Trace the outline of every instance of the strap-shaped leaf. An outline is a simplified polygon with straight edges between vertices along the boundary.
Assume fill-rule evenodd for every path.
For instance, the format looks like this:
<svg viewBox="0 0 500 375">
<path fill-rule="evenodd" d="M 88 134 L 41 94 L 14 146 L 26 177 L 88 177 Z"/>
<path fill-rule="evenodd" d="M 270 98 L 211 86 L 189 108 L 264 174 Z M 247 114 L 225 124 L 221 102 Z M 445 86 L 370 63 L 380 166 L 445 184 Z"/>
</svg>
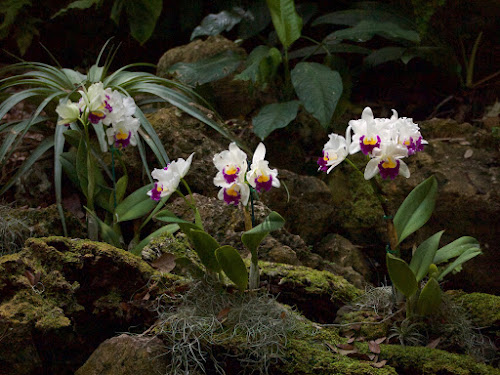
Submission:
<svg viewBox="0 0 500 375">
<path fill-rule="evenodd" d="M 126 198 L 116 207 L 115 211 L 115 215 L 117 222 L 121 222 L 131 220 L 142 217 L 149 213 L 156 206 L 157 202 L 151 199 L 146 193 L 152 189 L 152 185 L 147 185 L 140 188 L 131 194 Z"/>
<path fill-rule="evenodd" d="M 388 253 L 386 255 L 386 262 L 389 275 L 391 280 L 395 287 L 399 290 L 408 298 L 415 294 L 418 289 L 417 281 L 414 274 L 405 261 L 392 255 Z"/>
<path fill-rule="evenodd" d="M 314 63 L 302 62 L 297 64 L 291 73 L 291 77 L 292 83 L 299 98 L 304 105 L 305 109 L 315 117 L 325 129 L 327 128 L 334 112 L 343 90 L 342 80 L 339 73 L 322 64 Z"/>
<path fill-rule="evenodd" d="M 436 312 L 440 305 L 442 300 L 441 297 L 441 289 L 438 282 L 434 277 L 431 277 L 426 284 L 422 290 L 419 296 L 417 303 L 417 311 L 419 315 L 428 315 Z"/>
<path fill-rule="evenodd" d="M 437 195 L 437 182 L 434 176 L 432 176 L 421 183 L 411 191 L 398 210 L 394 218 L 394 226 L 395 226 L 398 238 L 398 244 L 402 242 L 405 238 L 423 226 L 428 220 L 433 212 Z"/>
<path fill-rule="evenodd" d="M 142 249 L 147 245 L 148 245 L 151 240 L 158 237 L 163 234 L 168 234 L 166 233 L 172 234 L 179 230 L 179 226 L 176 224 L 170 224 L 161 227 L 149 235 L 136 245 L 131 251 L 134 255 L 140 256 L 141 254 Z"/>
<path fill-rule="evenodd" d="M 243 243 L 251 252 L 253 257 L 257 257 L 257 249 L 263 239 L 272 231 L 278 230 L 283 227 L 285 223 L 285 219 L 275 211 L 272 211 L 264 220 L 264 221 L 250 230 L 243 233 L 241 238 Z"/>
<path fill-rule="evenodd" d="M 203 228 L 194 223 L 179 218 L 173 213 L 166 209 L 157 213 L 154 217 L 157 220 L 170 223 L 175 223 L 179 225 L 183 233 L 190 239 L 191 234 L 191 230 L 203 230 Z"/>
<path fill-rule="evenodd" d="M 482 252 L 480 249 L 475 246 L 470 248 L 465 251 L 454 261 L 450 264 L 439 274 L 438 281 L 441 281 L 448 274 L 464 263 L 473 258 L 481 254 Z"/>
<path fill-rule="evenodd" d="M 446 262 L 451 259 L 459 256 L 465 251 L 471 248 L 475 247 L 479 249 L 479 243 L 474 237 L 468 236 L 463 236 L 439 249 L 436 253 L 434 259 L 432 263 L 437 264 Z"/>
<path fill-rule="evenodd" d="M 97 221 L 101 238 L 106 242 L 118 248 L 121 248 L 120 238 L 118 234 L 114 231 L 112 227 L 105 223 L 97 217 L 97 215 L 86 207 L 85 206 L 86 211 Z"/>
<path fill-rule="evenodd" d="M 439 246 L 439 242 L 444 231 L 441 231 L 436 233 L 420 244 L 413 255 L 409 266 L 415 275 L 417 282 L 421 281 L 427 274 L 430 266 L 433 262 L 436 252 Z"/>
<path fill-rule="evenodd" d="M 256 116 L 252 119 L 254 133 L 263 140 L 273 131 L 277 129 L 286 127 L 289 123 L 295 119 L 300 103 L 299 101 L 291 101 L 283 103 L 275 103 L 264 106 Z"/>
<path fill-rule="evenodd" d="M 242 291 L 246 289 L 248 285 L 248 272 L 244 263 L 240 255 L 236 249 L 230 246 L 223 246 L 216 249 L 215 254 L 219 264 L 222 269 L 229 279 Z"/>
<path fill-rule="evenodd" d="M 301 36 L 302 20 L 295 9 L 294 0 L 266 0 L 271 15 L 272 21 L 279 39 L 286 50 Z"/>
<path fill-rule="evenodd" d="M 193 244 L 194 249 L 198 255 L 203 265 L 209 270 L 216 272 L 220 272 L 221 267 L 215 255 L 215 250 L 220 247 L 219 243 L 210 235 L 206 232 L 198 229 L 191 229 L 189 238 Z"/>
</svg>

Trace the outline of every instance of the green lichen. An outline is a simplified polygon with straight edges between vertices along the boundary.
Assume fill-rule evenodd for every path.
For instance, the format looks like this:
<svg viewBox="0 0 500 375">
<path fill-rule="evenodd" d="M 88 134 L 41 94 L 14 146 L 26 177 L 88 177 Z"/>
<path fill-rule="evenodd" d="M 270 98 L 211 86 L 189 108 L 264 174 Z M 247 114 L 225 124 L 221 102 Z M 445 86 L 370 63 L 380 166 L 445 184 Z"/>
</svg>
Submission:
<svg viewBox="0 0 500 375">
<path fill-rule="evenodd" d="M 324 294 L 329 296 L 333 299 L 339 300 L 345 303 L 352 301 L 363 294 L 363 292 L 351 284 L 341 276 L 335 275 L 327 271 L 321 271 L 302 266 L 295 266 L 283 264 L 266 262 L 259 262 L 263 278 L 279 278 L 279 284 L 290 283 L 303 288 L 307 293 L 316 294 Z"/>
<path fill-rule="evenodd" d="M 461 291 L 451 291 L 447 293 L 450 294 L 455 302 L 462 305 L 468 312 L 473 323 L 481 327 L 486 327 L 496 325 L 498 325 L 500 321 L 500 296 L 492 295 L 484 293 L 472 293 L 468 294 Z"/>
<path fill-rule="evenodd" d="M 343 314 L 341 319 L 340 324 L 350 323 L 365 322 L 370 324 L 361 324 L 360 328 L 357 332 L 358 336 L 363 337 L 368 340 L 372 340 L 383 337 L 387 336 L 389 329 L 391 325 L 390 322 L 380 322 L 381 317 L 373 311 L 354 311 Z M 344 331 L 352 330 L 351 326 L 346 326 Z"/>
<path fill-rule="evenodd" d="M 484 364 L 476 362 L 471 356 L 455 354 L 441 350 L 424 347 L 405 347 L 397 345 L 380 345 L 381 349 L 380 358 L 388 360 L 388 364 L 396 369 L 399 374 L 404 374 L 408 373 L 413 374 L 440 375 L 444 374 L 449 375 L 500 375 L 500 370 Z M 359 344 L 359 348 L 368 353 L 368 344 Z"/>
</svg>

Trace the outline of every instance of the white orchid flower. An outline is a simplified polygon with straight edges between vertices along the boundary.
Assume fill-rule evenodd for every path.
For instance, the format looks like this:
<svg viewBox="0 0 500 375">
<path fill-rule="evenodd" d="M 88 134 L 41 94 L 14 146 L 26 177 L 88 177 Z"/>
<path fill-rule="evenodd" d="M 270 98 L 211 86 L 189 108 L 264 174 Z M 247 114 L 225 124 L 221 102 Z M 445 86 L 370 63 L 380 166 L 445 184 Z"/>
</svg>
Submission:
<svg viewBox="0 0 500 375">
<path fill-rule="evenodd" d="M 247 155 L 233 142 L 229 145 L 229 149 L 214 155 L 213 160 L 216 167 L 219 171 L 214 179 L 214 184 L 219 187 L 228 186 L 239 180 L 240 182 L 244 182 L 244 176 L 247 171 Z"/>
<path fill-rule="evenodd" d="M 173 161 L 165 168 L 172 169 L 181 177 L 179 178 L 184 178 L 187 174 L 190 168 L 194 154 L 193 152 L 185 161 L 182 157 L 176 160 L 177 161 Z"/>
<path fill-rule="evenodd" d="M 318 159 L 319 170 L 329 173 L 338 165 L 345 159 L 348 154 L 348 145 L 346 139 L 342 136 L 333 133 L 329 135 L 329 140 L 324 146 L 323 150 L 322 157 Z"/>
<path fill-rule="evenodd" d="M 395 117 L 397 120 L 394 125 L 397 130 L 398 135 L 397 138 L 397 142 L 407 147 L 408 151 L 408 155 L 412 155 L 419 151 L 423 151 L 424 145 L 429 143 L 424 140 L 420 132 L 418 125 L 414 123 L 412 118 L 405 118 L 407 117 L 398 118 L 397 112 L 393 110 L 395 114 Z"/>
<path fill-rule="evenodd" d="M 116 148 L 119 147 L 126 148 L 129 144 L 133 146 L 137 146 L 137 141 L 136 137 L 138 129 L 140 128 L 140 124 L 139 120 L 133 117 L 130 116 L 122 118 L 106 130 L 106 134 L 110 145 L 114 144 Z"/>
<path fill-rule="evenodd" d="M 157 201 L 164 197 L 172 194 L 177 189 L 181 179 L 185 177 L 191 165 L 194 154 L 193 152 L 186 160 L 180 158 L 170 163 L 163 169 L 154 169 L 151 174 L 154 179 L 158 180 L 154 185 L 153 189 L 147 193 L 152 199 Z"/>
<path fill-rule="evenodd" d="M 57 123 L 57 125 L 68 125 L 74 122 L 79 118 L 80 114 L 80 110 L 77 103 L 73 103 L 68 99 L 65 103 L 62 99 L 59 104 L 56 108 L 56 112 L 60 119 Z"/>
<path fill-rule="evenodd" d="M 245 207 L 248 203 L 250 193 L 250 189 L 248 185 L 244 182 L 239 182 L 239 181 L 221 188 L 218 194 L 218 199 L 223 200 L 228 204 L 232 204 L 236 206 L 241 202 Z"/>
<path fill-rule="evenodd" d="M 104 125 L 109 125 L 114 124 L 134 115 L 136 110 L 136 105 L 134 99 L 130 97 L 125 96 L 115 90 L 113 91 L 109 88 L 105 90 L 105 108 L 107 113 L 105 118 L 102 120 Z"/>
<path fill-rule="evenodd" d="M 280 182 L 277 177 L 278 173 L 277 169 L 270 169 L 268 161 L 264 160 L 266 152 L 266 149 L 263 143 L 259 143 L 255 151 L 250 168 L 246 175 L 246 178 L 249 184 L 259 192 L 266 191 L 270 190 L 272 186 L 275 187 L 280 187 Z"/>
<path fill-rule="evenodd" d="M 408 149 L 403 145 L 395 143 L 385 143 L 379 148 L 375 148 L 372 152 L 373 157 L 367 164 L 364 172 L 364 176 L 366 180 L 370 179 L 379 173 L 383 179 L 389 178 L 394 180 L 399 174 L 407 178 L 411 176 L 408 167 L 402 159 L 408 155 Z"/>
<path fill-rule="evenodd" d="M 91 123 L 96 124 L 105 118 L 107 113 L 105 100 L 106 98 L 105 90 L 104 90 L 102 82 L 98 82 L 93 84 L 87 89 L 79 90 L 79 92 L 82 96 L 79 103 L 79 106 L 82 112 L 87 114 L 88 118 Z"/>
</svg>

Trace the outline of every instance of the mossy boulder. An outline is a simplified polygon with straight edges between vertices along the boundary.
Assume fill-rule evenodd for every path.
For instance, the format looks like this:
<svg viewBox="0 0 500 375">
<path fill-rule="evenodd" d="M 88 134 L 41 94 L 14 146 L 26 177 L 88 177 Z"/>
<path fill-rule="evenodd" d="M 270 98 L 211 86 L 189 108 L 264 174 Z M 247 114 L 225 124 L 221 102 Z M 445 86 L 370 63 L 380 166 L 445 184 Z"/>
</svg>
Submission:
<svg viewBox="0 0 500 375">
<path fill-rule="evenodd" d="M 480 327 L 493 327 L 500 328 L 500 296 L 483 293 L 465 293 L 462 291 L 448 291 L 447 294 L 451 296 L 454 302 L 464 307 L 467 311 L 473 323 Z"/>
<path fill-rule="evenodd" d="M 47 373 L 62 374 L 72 374 L 102 341 L 120 331 L 128 331 L 132 326 L 141 332 L 154 320 L 150 299 L 143 296 L 149 293 L 154 300 L 154 292 L 146 287 L 155 272 L 149 265 L 130 253 L 103 243 L 61 237 L 29 238 L 20 252 L 0 257 L 0 344 L 0 357 L 1 369 L 13 374 L 38 374 L 44 369 Z M 177 281 L 173 278 L 163 278 L 162 283 L 172 287 Z"/>
</svg>

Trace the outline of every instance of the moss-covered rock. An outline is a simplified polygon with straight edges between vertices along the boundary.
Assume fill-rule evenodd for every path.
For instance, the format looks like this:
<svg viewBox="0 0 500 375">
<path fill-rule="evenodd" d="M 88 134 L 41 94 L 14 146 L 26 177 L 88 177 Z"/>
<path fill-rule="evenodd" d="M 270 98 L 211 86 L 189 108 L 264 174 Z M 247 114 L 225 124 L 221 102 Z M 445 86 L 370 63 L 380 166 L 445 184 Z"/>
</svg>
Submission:
<svg viewBox="0 0 500 375">
<path fill-rule="evenodd" d="M 145 288 L 155 272 L 149 265 L 130 253 L 103 243 L 59 237 L 29 238 L 22 250 L 15 254 L 0 257 L 0 338 L 0 361 L 3 370 L 13 374 L 39 374 L 42 368 L 49 373 L 72 374 L 81 364 L 98 344 L 118 331 L 128 331 L 130 326 L 142 330 L 153 322 L 154 314 L 149 309 L 152 302 L 142 296 L 147 295 L 152 299 L 159 290 Z M 165 277 L 161 282 L 167 287 L 175 285 L 177 279 Z"/>
<path fill-rule="evenodd" d="M 492 295 L 484 293 L 465 293 L 461 291 L 449 291 L 446 293 L 451 296 L 454 302 L 459 304 L 466 309 L 473 323 L 480 327 L 493 327 L 500 328 L 500 296 Z"/>
</svg>

